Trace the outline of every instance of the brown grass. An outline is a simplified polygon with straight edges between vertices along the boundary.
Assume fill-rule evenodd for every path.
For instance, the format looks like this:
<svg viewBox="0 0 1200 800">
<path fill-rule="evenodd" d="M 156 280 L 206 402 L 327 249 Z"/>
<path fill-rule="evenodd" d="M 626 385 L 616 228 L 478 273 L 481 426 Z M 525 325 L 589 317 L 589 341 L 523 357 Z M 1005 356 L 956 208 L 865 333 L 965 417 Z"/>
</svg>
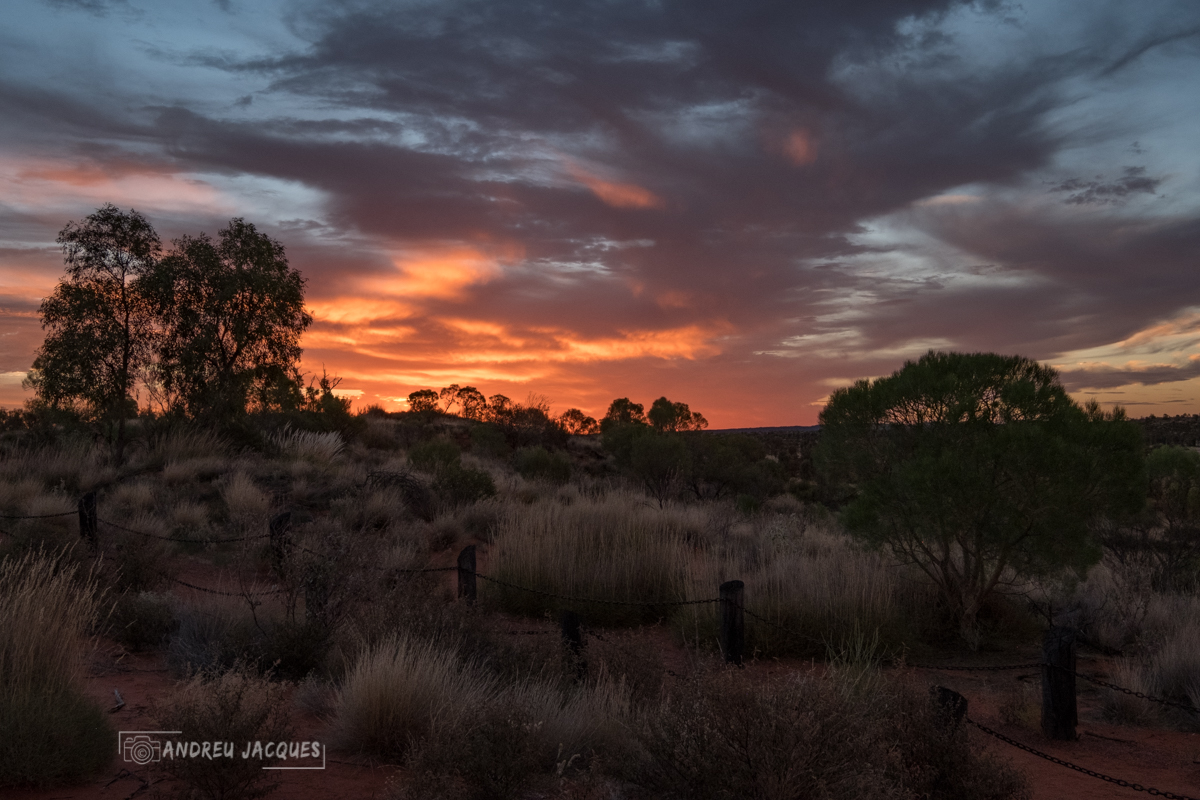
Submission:
<svg viewBox="0 0 1200 800">
<path fill-rule="evenodd" d="M 80 573 L 78 568 L 62 557 L 33 552 L 21 558 L 0 560 L 0 695 L 0 786 L 28 784 L 42 785 L 77 780 L 107 765 L 116 749 L 116 739 L 104 713 L 84 697 L 82 690 L 82 669 L 91 631 L 98 622 L 101 608 L 93 573 Z"/>
</svg>

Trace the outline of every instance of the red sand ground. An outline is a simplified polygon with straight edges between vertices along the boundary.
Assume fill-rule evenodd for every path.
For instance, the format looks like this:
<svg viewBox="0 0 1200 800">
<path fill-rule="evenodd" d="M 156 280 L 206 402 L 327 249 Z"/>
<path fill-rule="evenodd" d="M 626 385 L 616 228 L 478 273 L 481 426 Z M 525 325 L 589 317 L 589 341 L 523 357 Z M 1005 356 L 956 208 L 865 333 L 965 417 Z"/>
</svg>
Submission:
<svg viewBox="0 0 1200 800">
<path fill-rule="evenodd" d="M 1093 770 L 1162 791 L 1200 798 L 1200 734 L 1109 724 L 1101 718 L 1099 689 L 1079 682 L 1079 740 L 1072 742 L 1050 742 L 1034 727 L 1004 724 L 998 712 L 1000 704 L 1023 685 L 1038 686 L 1037 671 L 957 672 L 911 668 L 906 673 L 915 686 L 942 685 L 968 697 L 970 717 L 1036 749 Z M 114 706 L 114 690 L 119 691 L 126 705 L 111 716 L 117 730 L 146 730 L 155 727 L 147 712 L 155 699 L 170 692 L 175 682 L 160 654 L 127 654 L 112 642 L 102 642 L 93 656 L 86 681 L 88 693 L 104 706 Z M 356 756 L 333 751 L 324 771 L 276 772 L 281 787 L 270 796 L 275 800 L 320 800 L 339 797 L 370 799 L 384 797 L 386 782 L 400 771 L 395 766 L 375 764 Z M 972 742 L 1008 759 L 1030 778 L 1035 800 L 1135 798 L 1146 794 L 1107 783 L 1021 751 L 972 728 Z M 86 784 L 38 791 L 5 791 L 5 800 L 65 800 L 173 797 L 171 784 L 145 785 L 146 770 L 132 769 L 117 758 L 105 774 Z M 664 668 L 685 672 L 689 659 L 663 629 L 643 629 L 645 647 L 658 649 Z M 292 712 L 298 738 L 329 741 L 328 726 L 321 720 L 297 708 Z M 763 661 L 748 666 L 748 680 L 790 671 L 811 669 L 809 662 Z M 219 569 L 203 562 L 191 561 L 180 578 L 204 586 L 218 586 Z M 1105 659 L 1080 659 L 1079 671 L 1104 675 L 1108 664 Z M 994 655 L 995 664 L 1037 661 L 1036 653 Z M 515 620 L 502 620 L 499 624 L 522 628 L 543 627 Z M 199 599 L 200 593 L 178 586 L 178 595 Z"/>
</svg>

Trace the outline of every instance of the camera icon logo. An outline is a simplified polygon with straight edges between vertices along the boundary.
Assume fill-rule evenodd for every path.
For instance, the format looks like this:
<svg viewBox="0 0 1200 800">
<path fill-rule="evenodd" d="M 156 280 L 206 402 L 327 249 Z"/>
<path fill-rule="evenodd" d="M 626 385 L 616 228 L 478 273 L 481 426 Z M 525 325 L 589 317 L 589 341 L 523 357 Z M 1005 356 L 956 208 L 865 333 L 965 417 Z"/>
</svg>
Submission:
<svg viewBox="0 0 1200 800">
<path fill-rule="evenodd" d="M 161 731 L 137 731 L 135 732 L 119 732 L 119 745 L 121 754 L 125 762 L 143 766 L 160 761 L 162 756 L 162 742 L 152 734 L 169 734 L 175 732 Z"/>
</svg>

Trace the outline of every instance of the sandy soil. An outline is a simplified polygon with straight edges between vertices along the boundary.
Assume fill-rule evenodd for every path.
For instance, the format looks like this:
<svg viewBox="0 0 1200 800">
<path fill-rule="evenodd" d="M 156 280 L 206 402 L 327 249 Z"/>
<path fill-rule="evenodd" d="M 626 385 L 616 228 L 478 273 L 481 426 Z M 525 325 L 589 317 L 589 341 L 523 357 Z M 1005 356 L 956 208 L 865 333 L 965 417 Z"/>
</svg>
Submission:
<svg viewBox="0 0 1200 800">
<path fill-rule="evenodd" d="M 958 672 L 909 667 L 903 674 L 916 688 L 941 684 L 968 697 L 970 717 L 1034 748 L 1095 771 L 1164 791 L 1200 798 L 1200 734 L 1111 724 L 1102 720 L 1100 689 L 1080 681 L 1078 741 L 1052 743 L 1037 728 L 1038 671 Z M 155 699 L 170 692 L 175 682 L 160 653 L 131 655 L 112 642 L 101 641 L 93 654 L 86 679 L 88 693 L 107 708 L 115 705 L 114 689 L 126 704 L 111 714 L 117 730 L 146 730 L 155 727 L 148 712 Z M 277 772 L 280 788 L 270 797 L 280 800 L 315 800 L 332 797 L 383 798 L 387 782 L 400 771 L 394 766 L 374 764 L 357 756 L 333 751 L 324 770 Z M 972 742 L 1005 758 L 1030 777 L 1035 800 L 1060 800 L 1064 798 L 1133 798 L 1146 795 L 1081 774 L 1019 750 L 972 728 Z M 91 798 L 171 797 L 174 793 L 170 783 L 146 784 L 151 775 L 146 769 L 130 769 L 118 757 L 104 774 L 86 784 L 41 791 L 5 791 L 5 800 L 59 800 Z M 664 668 L 682 674 L 688 670 L 689 658 L 664 629 L 651 628 L 640 631 L 644 647 L 657 650 Z M 330 740 L 328 725 L 320 719 L 295 706 L 292 721 L 302 739 Z M 813 668 L 810 663 L 772 660 L 748 665 L 747 679 Z M 179 577 L 202 586 L 216 586 L 220 572 L 210 564 L 194 560 Z M 1000 713 L 1001 704 L 1023 697 L 1027 712 L 1021 724 L 1005 724 Z M 1037 662 L 1036 651 L 991 655 L 995 664 Z M 1106 659 L 1080 657 L 1079 671 L 1106 675 L 1109 664 Z M 523 620 L 500 618 L 496 624 L 510 630 L 548 627 Z M 200 592 L 176 586 L 177 594 L 190 600 L 202 599 Z"/>
</svg>

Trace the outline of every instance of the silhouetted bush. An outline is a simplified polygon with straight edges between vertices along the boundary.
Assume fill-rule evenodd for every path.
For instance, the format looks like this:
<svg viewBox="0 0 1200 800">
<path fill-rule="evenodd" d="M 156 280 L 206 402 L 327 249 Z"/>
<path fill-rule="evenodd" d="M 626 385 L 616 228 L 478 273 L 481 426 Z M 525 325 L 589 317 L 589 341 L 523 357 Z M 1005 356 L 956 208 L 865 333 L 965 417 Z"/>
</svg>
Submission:
<svg viewBox="0 0 1200 800">
<path fill-rule="evenodd" d="M 540 446 L 523 448 L 514 453 L 513 462 L 514 469 L 522 476 L 529 479 L 540 479 L 559 484 L 565 483 L 570 479 L 571 471 L 571 465 L 569 459 L 561 451 L 552 453 Z"/>
<path fill-rule="evenodd" d="M 481 455 L 499 458 L 505 457 L 511 450 L 503 433 L 498 427 L 489 424 L 475 425 L 471 430 L 472 450 Z"/>
<path fill-rule="evenodd" d="M 439 438 L 422 442 L 411 447 L 408 454 L 409 460 L 416 468 L 428 472 L 436 472 L 441 469 L 449 466 L 458 464 L 461 456 L 460 450 L 453 442 Z"/>
<path fill-rule="evenodd" d="M 179 626 L 171 602 L 166 596 L 149 592 L 128 592 L 119 598 L 107 620 L 109 636 L 133 652 L 164 645 L 172 632 Z"/>
<path fill-rule="evenodd" d="M 432 489 L 445 505 L 452 508 L 457 506 L 471 503 L 495 495 L 496 491 L 494 483 L 490 475 L 486 472 L 463 467 L 456 463 L 439 468 L 432 485 Z"/>
</svg>

